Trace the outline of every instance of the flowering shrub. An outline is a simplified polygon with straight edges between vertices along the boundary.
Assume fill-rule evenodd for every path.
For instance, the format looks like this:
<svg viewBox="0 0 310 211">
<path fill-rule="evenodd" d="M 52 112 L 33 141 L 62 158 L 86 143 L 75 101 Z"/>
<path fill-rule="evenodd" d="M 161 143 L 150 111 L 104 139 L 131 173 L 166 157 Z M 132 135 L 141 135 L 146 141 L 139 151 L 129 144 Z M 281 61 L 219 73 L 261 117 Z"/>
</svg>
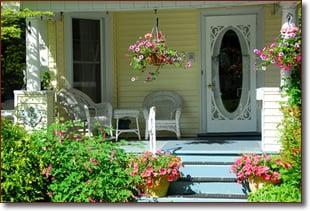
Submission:
<svg viewBox="0 0 310 211">
<path fill-rule="evenodd" d="M 150 151 L 146 151 L 145 153 L 137 157 L 134 156 L 131 160 L 130 165 L 130 176 L 137 177 L 140 182 L 141 191 L 145 185 L 152 187 L 156 179 L 160 177 L 167 177 L 168 183 L 177 180 L 180 176 L 180 172 L 179 170 L 182 165 L 181 159 L 178 157 L 167 152 L 162 152 L 158 151 L 154 156 Z"/>
<path fill-rule="evenodd" d="M 268 46 L 261 49 L 255 49 L 254 52 L 262 61 L 260 65 L 262 70 L 266 70 L 268 65 L 273 64 L 277 66 L 286 71 L 290 71 L 293 67 L 297 67 L 301 69 L 302 53 L 301 55 L 302 50 L 301 45 L 302 47 L 301 40 L 301 31 L 298 27 L 293 24 L 284 24 L 281 30 L 279 36 L 275 40 L 275 41 Z"/>
<path fill-rule="evenodd" d="M 244 155 L 233 164 L 231 168 L 232 172 L 236 174 L 238 183 L 241 183 L 249 178 L 254 177 L 260 177 L 267 181 L 271 181 L 274 185 L 280 183 L 281 177 L 280 170 L 282 169 L 286 169 L 291 168 L 291 164 L 287 162 L 285 162 L 279 159 L 275 160 L 273 160 L 270 156 L 263 154 L 265 155 L 251 154 L 248 154 Z"/>
<path fill-rule="evenodd" d="M 149 33 L 145 34 L 143 39 L 141 37 L 132 45 L 130 45 L 128 50 L 130 59 L 130 64 L 135 71 L 139 71 L 144 72 L 147 66 L 148 65 L 152 65 L 157 66 L 157 70 L 148 72 L 146 77 L 146 81 L 151 81 L 156 79 L 159 73 L 159 68 L 166 64 L 171 65 L 173 64 L 178 67 L 190 68 L 192 64 L 191 61 L 187 61 L 186 53 L 176 51 L 176 50 L 166 47 L 166 41 L 164 36 L 162 32 L 158 32 L 156 36 L 158 38 L 153 38 L 153 34 Z M 135 81 L 135 78 L 131 79 Z"/>
</svg>

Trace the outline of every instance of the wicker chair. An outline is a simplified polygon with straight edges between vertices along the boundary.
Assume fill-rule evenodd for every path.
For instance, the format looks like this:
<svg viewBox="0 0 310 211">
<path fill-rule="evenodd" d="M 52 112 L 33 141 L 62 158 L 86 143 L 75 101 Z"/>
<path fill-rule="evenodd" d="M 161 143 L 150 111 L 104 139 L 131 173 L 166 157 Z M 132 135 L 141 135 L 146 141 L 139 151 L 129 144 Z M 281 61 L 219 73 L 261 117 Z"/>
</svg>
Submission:
<svg viewBox="0 0 310 211">
<path fill-rule="evenodd" d="M 92 135 L 92 132 L 96 125 L 99 124 L 103 127 L 107 127 L 111 128 L 111 136 L 112 134 L 112 106 L 109 102 L 100 103 L 96 103 L 88 96 L 79 90 L 72 88 L 66 89 L 64 88 L 59 91 L 57 95 L 59 104 L 63 107 L 70 119 L 75 120 L 79 120 L 87 123 L 87 128 L 89 135 Z"/>
<path fill-rule="evenodd" d="M 147 121 L 148 123 L 149 110 L 152 106 L 156 106 L 156 131 L 164 131 L 162 130 L 170 131 L 176 133 L 177 138 L 180 139 L 181 134 L 180 131 L 180 125 L 179 125 L 181 113 L 182 101 L 181 97 L 175 93 L 170 91 L 156 91 L 151 93 L 144 98 L 143 107 L 143 113 L 146 124 L 145 133 L 145 139 L 148 139 L 148 126 Z"/>
</svg>

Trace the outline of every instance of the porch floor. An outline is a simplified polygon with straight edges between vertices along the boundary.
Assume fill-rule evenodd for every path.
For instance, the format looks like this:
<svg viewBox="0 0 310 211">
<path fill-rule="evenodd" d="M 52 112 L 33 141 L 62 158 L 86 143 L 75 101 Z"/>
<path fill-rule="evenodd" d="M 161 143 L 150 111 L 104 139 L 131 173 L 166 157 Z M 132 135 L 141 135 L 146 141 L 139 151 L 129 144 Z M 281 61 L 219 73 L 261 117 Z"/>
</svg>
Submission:
<svg viewBox="0 0 310 211">
<path fill-rule="evenodd" d="M 184 154 L 193 154 L 197 155 L 202 154 L 232 154 L 255 153 L 262 153 L 261 146 L 261 140 L 232 140 L 228 139 L 220 140 L 209 140 L 187 139 L 180 140 L 157 140 L 156 145 L 157 143 L 157 149 L 161 149 L 166 151 L 170 151 L 179 154 L 179 155 Z M 127 152 L 140 153 L 149 149 L 149 142 L 145 140 L 131 140 L 121 147 Z"/>
</svg>

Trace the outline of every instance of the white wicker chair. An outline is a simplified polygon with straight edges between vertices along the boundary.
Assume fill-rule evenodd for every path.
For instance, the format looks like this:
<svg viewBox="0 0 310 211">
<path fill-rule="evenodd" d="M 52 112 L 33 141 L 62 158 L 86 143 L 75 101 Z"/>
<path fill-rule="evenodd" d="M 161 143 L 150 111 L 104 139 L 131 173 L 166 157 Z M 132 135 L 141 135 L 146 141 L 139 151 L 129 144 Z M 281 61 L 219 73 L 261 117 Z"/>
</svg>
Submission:
<svg viewBox="0 0 310 211">
<path fill-rule="evenodd" d="M 80 120 L 87 123 L 87 127 L 89 135 L 91 135 L 94 128 L 97 123 L 104 127 L 109 127 L 112 129 L 112 119 L 113 111 L 112 106 L 109 102 L 100 103 L 96 103 L 88 96 L 79 90 L 72 88 L 66 89 L 64 88 L 59 91 L 57 95 L 59 103 L 63 107 L 70 119 L 75 120 Z M 110 134 L 112 135 L 112 130 Z"/>
<path fill-rule="evenodd" d="M 179 125 L 181 113 L 182 101 L 181 97 L 175 93 L 170 91 L 155 91 L 148 95 L 144 98 L 143 107 L 143 113 L 146 124 L 145 135 L 145 139 L 148 139 L 148 125 L 147 123 L 149 114 L 149 110 L 152 106 L 156 106 L 156 131 L 161 131 L 163 130 L 175 132 L 177 137 L 179 140 L 181 135 L 180 130 L 180 125 Z"/>
</svg>

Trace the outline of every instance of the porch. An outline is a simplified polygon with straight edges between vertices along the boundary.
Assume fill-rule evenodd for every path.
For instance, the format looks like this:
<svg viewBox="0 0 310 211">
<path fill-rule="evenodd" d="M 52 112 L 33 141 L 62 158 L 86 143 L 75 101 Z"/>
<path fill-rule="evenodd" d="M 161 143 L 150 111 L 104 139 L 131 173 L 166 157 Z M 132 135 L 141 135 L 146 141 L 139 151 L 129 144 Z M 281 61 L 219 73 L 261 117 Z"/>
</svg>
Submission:
<svg viewBox="0 0 310 211">
<path fill-rule="evenodd" d="M 40 3 L 34 1 L 22 3 L 22 6 L 38 10 L 50 10 L 55 12 L 56 16 L 50 19 L 29 20 L 28 27 L 33 33 L 27 34 L 27 92 L 40 92 L 40 72 L 46 67 L 51 74 L 53 87 L 56 92 L 65 87 L 73 87 L 82 90 L 96 102 L 110 102 L 114 109 L 140 109 L 145 96 L 154 91 L 168 90 L 175 92 L 182 97 L 183 102 L 180 122 L 181 138 L 193 137 L 200 133 L 247 132 L 253 132 L 262 133 L 262 138 L 265 142 L 261 146 L 264 151 L 279 151 L 278 137 L 276 137 L 277 124 L 281 119 L 278 102 L 282 99 L 277 88 L 272 89 L 272 93 L 267 91 L 263 88 L 280 87 L 280 78 L 279 69 L 274 68 L 267 72 L 259 72 L 254 69 L 255 57 L 253 50 L 265 45 L 278 33 L 283 23 L 287 22 L 286 15 L 291 13 L 295 22 L 297 2 L 284 3 L 274 2 L 199 2 L 195 3 L 185 2 L 157 2 L 144 4 L 134 4 L 108 3 L 86 2 L 75 4 L 63 1 L 56 4 L 50 2 Z M 193 60 L 192 70 L 186 71 L 169 66 L 162 72 L 157 81 L 148 83 L 144 81 L 145 74 L 138 72 L 135 77 L 140 80 L 131 81 L 132 73 L 125 55 L 128 51 L 128 46 L 133 43 L 141 36 L 150 31 L 157 17 L 160 22 L 160 28 L 167 36 L 167 43 L 173 48 L 187 52 Z M 234 31 L 233 36 L 235 40 L 239 39 L 239 52 L 243 61 L 238 88 L 228 82 L 222 90 L 221 84 L 231 81 L 228 77 L 220 79 L 219 61 L 219 52 L 211 49 L 220 49 L 225 34 L 230 31 Z M 232 90 L 238 98 L 223 100 L 222 92 Z M 46 116 L 48 124 L 58 118 L 63 117 L 59 113 Z M 49 111 L 53 111 L 54 102 L 45 100 Z M 143 132 L 145 124 L 144 119 L 140 117 L 139 121 Z M 21 102 L 16 98 L 15 105 Z M 155 7 L 157 13 L 153 12 Z M 186 140 L 182 138 L 181 143 Z"/>
</svg>

